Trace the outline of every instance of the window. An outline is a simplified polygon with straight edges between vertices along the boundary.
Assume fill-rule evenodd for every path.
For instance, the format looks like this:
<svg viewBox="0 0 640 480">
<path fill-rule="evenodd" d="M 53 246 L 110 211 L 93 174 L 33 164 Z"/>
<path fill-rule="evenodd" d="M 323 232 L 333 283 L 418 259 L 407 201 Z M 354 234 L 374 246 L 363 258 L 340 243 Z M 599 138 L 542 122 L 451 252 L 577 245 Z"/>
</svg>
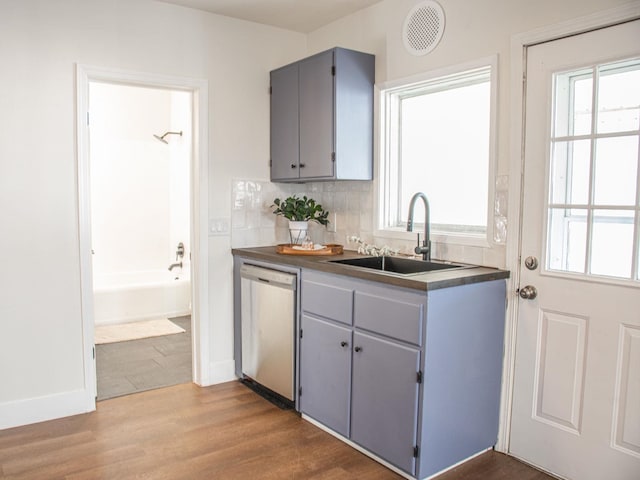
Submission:
<svg viewBox="0 0 640 480">
<path fill-rule="evenodd" d="M 551 162 L 547 211 L 547 239 L 546 266 L 548 270 L 584 275 L 593 275 L 637 281 L 640 277 L 640 185 L 639 165 L 640 121 L 640 58 L 635 60 L 599 65 L 554 75 L 554 95 L 553 122 L 550 141 L 550 154 Z"/>
<path fill-rule="evenodd" d="M 492 200 L 494 175 L 493 168 L 495 81 L 496 57 L 442 72 L 437 72 L 419 79 L 414 78 L 381 87 L 380 96 L 381 129 L 379 218 L 382 235 L 406 230 L 409 201 L 414 193 L 423 191 L 429 199 L 431 228 L 435 240 L 486 245 Z M 425 215 L 418 212 L 415 220 L 417 226 L 423 221 Z"/>
</svg>

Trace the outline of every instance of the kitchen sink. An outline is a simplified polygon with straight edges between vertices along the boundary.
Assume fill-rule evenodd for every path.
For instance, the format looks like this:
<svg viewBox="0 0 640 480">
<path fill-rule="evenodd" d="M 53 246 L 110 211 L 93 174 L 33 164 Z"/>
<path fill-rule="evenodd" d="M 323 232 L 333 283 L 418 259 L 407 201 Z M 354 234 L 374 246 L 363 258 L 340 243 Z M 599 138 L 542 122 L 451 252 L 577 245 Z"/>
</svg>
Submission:
<svg viewBox="0 0 640 480">
<path fill-rule="evenodd" d="M 371 269 L 405 275 L 444 270 L 462 268 L 468 268 L 471 266 L 467 265 L 449 263 L 428 261 L 406 258 L 387 256 L 379 257 L 364 257 L 331 261 L 331 263 L 335 263 Z"/>
</svg>

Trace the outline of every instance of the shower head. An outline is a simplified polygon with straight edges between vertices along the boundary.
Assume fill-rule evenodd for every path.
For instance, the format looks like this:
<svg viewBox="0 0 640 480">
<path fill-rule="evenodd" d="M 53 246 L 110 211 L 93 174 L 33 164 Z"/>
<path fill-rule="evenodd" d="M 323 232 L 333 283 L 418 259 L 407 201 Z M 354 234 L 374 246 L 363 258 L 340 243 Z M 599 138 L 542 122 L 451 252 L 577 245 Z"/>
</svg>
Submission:
<svg viewBox="0 0 640 480">
<path fill-rule="evenodd" d="M 166 144 L 168 144 L 167 140 L 165 140 L 165 137 L 168 135 L 178 135 L 182 136 L 183 132 L 182 131 L 176 132 L 169 131 L 160 136 L 153 134 L 153 137 L 162 142 Z"/>
</svg>

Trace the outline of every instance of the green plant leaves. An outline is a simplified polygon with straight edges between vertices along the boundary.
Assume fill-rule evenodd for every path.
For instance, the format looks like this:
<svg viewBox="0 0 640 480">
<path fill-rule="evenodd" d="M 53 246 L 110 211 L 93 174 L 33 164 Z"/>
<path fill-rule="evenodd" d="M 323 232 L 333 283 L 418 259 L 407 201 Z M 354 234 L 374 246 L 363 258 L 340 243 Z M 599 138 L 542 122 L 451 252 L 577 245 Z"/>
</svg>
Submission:
<svg viewBox="0 0 640 480">
<path fill-rule="evenodd" d="M 282 200 L 278 198 L 274 199 L 273 208 L 275 206 L 274 214 L 283 216 L 289 220 L 294 221 L 314 221 L 322 225 L 327 225 L 329 222 L 328 218 L 329 212 L 324 210 L 322 206 L 313 199 L 306 196 L 300 198 L 294 195 Z"/>
</svg>

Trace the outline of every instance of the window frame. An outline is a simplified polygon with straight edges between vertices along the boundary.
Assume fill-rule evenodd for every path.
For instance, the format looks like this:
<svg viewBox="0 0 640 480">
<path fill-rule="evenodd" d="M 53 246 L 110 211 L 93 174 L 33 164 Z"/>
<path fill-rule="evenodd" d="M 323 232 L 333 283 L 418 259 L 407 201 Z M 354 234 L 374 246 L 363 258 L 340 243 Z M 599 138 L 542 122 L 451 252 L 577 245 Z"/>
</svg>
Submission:
<svg viewBox="0 0 640 480">
<path fill-rule="evenodd" d="M 397 196 L 399 192 L 398 184 L 400 171 L 397 162 L 391 158 L 396 153 L 391 151 L 392 146 L 397 144 L 398 128 L 393 128 L 396 123 L 391 121 L 392 115 L 397 114 L 397 108 L 393 108 L 398 91 L 405 91 L 409 97 L 409 91 L 429 87 L 439 81 L 456 81 L 482 69 L 489 68 L 490 92 L 489 146 L 486 232 L 481 234 L 437 230 L 432 227 L 431 241 L 439 243 L 478 246 L 487 248 L 499 243 L 494 240 L 494 212 L 495 186 L 497 175 L 497 118 L 498 96 L 498 54 L 467 62 L 433 70 L 420 74 L 375 85 L 376 117 L 377 150 L 376 154 L 377 164 L 376 169 L 378 178 L 376 184 L 375 198 L 376 202 L 375 237 L 407 240 L 414 239 L 417 232 L 421 232 L 424 227 L 420 219 L 414 224 L 414 232 L 407 232 L 403 226 L 391 226 L 390 222 L 397 219 L 396 207 L 398 203 Z"/>
<path fill-rule="evenodd" d="M 612 71 L 612 66 L 620 65 L 619 69 L 633 69 L 640 58 L 635 56 L 630 58 L 606 61 L 553 72 L 550 88 L 553 102 L 548 117 L 547 157 L 546 161 L 543 228 L 541 240 L 543 246 L 541 275 L 553 277 L 577 279 L 583 281 L 636 287 L 640 285 L 640 212 L 640 163 L 636 172 L 636 199 L 634 205 L 603 203 L 598 203 L 595 199 L 596 164 L 597 140 L 640 136 L 640 129 L 599 132 L 597 126 L 599 112 L 598 94 L 602 67 Z M 586 141 L 590 142 L 589 155 L 589 181 L 586 202 L 569 202 L 566 192 L 564 202 L 553 201 L 552 165 L 554 156 L 554 145 L 563 142 Z M 629 224 L 633 226 L 630 264 L 631 271 L 628 277 L 624 277 L 600 273 L 592 273 L 593 231 L 597 219 L 609 219 L 608 223 Z M 564 221 L 577 220 L 586 224 L 586 238 L 582 271 L 577 271 L 553 267 L 551 258 L 552 232 L 550 219 L 552 210 L 584 210 L 585 214 L 583 218 L 578 215 L 565 215 Z M 571 115 L 574 111 L 574 97 L 575 83 L 582 78 L 590 78 L 592 82 L 590 132 L 575 133 Z M 622 222 L 612 222 L 611 219 L 627 217 L 599 217 L 596 213 L 602 211 L 632 211 L 632 219 Z M 564 76 L 566 84 L 564 95 L 565 109 L 559 107 L 558 97 L 560 88 L 558 79 Z M 560 134 L 557 127 L 559 121 L 567 121 L 567 131 Z M 567 260 L 563 253 L 563 263 Z M 558 233 L 566 234 L 566 230 Z"/>
</svg>

